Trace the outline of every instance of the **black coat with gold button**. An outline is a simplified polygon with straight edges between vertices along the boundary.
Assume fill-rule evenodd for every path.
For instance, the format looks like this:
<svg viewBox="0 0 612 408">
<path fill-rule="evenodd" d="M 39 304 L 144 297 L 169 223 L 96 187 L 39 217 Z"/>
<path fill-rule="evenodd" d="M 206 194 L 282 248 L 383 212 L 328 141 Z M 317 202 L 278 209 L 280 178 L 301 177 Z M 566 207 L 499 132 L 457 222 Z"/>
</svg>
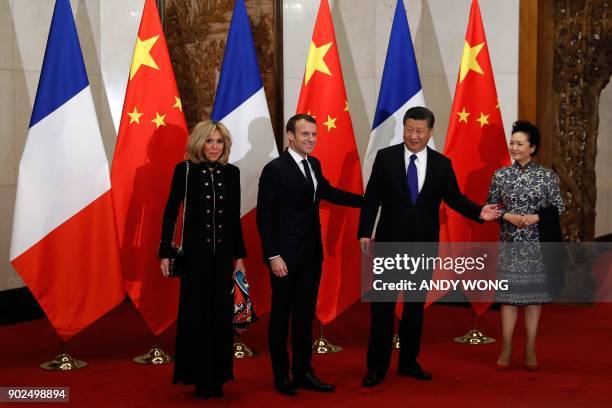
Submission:
<svg viewBox="0 0 612 408">
<path fill-rule="evenodd" d="M 187 184 L 187 193 L 184 231 L 183 236 L 183 249 L 187 257 L 194 257 L 199 259 L 203 256 L 214 254 L 228 256 L 234 259 L 243 258 L 246 254 L 240 222 L 240 172 L 236 166 L 229 164 L 223 165 L 217 164 L 211 167 L 206 164 L 189 162 L 189 174 Z M 178 212 L 185 195 L 185 181 L 187 166 L 187 161 L 178 164 L 175 168 L 170 193 L 164 214 L 159 254 L 160 258 L 169 257 L 172 253 L 171 244 L 176 221 L 183 214 Z M 176 236 L 180 236 L 179 230 Z"/>
<path fill-rule="evenodd" d="M 164 214 L 159 252 L 159 258 L 168 258 L 173 254 L 172 242 L 176 221 L 182 218 L 181 206 L 185 196 L 185 186 L 187 186 L 185 218 L 183 234 L 183 250 L 188 261 L 188 271 L 181 279 L 174 376 L 174 383 L 220 385 L 232 378 L 233 346 L 232 320 L 233 312 L 232 279 L 233 261 L 246 256 L 240 219 L 240 171 L 235 165 L 195 163 L 184 161 L 175 167 L 171 188 Z M 176 235 L 180 237 L 180 229 Z"/>
</svg>

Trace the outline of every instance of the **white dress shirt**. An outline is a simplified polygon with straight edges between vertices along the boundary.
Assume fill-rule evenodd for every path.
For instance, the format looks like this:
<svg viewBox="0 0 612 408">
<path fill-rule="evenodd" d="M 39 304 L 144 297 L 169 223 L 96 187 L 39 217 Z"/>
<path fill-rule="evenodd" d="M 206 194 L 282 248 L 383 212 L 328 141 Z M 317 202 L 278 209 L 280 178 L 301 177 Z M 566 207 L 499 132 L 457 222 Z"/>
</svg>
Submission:
<svg viewBox="0 0 612 408">
<path fill-rule="evenodd" d="M 305 159 L 301 155 L 296 152 L 290 147 L 289 146 L 288 151 L 297 164 L 303 175 L 306 180 L 306 175 L 304 165 L 301 161 Z M 318 183 L 313 170 L 312 167 L 312 163 L 308 160 L 309 166 L 309 170 L 313 180 L 315 195 Z M 313 202 L 315 198 L 313 194 Z"/>
<path fill-rule="evenodd" d="M 415 165 L 417 170 L 418 184 L 418 188 L 419 194 L 422 189 L 425 179 L 426 174 L 427 158 L 427 149 L 426 147 L 417 153 L 412 152 L 404 145 L 405 174 L 407 174 L 408 168 L 410 161 L 410 157 L 413 153 L 418 157 L 415 160 Z"/>
</svg>

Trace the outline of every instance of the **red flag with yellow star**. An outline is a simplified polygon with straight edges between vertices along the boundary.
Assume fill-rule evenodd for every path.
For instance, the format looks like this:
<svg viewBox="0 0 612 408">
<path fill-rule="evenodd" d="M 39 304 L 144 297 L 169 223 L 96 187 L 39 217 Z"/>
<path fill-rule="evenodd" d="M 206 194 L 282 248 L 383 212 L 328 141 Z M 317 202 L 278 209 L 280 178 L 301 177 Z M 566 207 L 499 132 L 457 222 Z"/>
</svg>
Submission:
<svg viewBox="0 0 612 408">
<path fill-rule="evenodd" d="M 475 203 L 484 203 L 487 197 L 490 182 L 494 171 L 510 163 L 491 63 L 479 7 L 477 0 L 473 0 L 464 45 L 444 150 L 444 154 L 451 159 L 461 191 Z M 495 222 L 479 224 L 464 217 L 443 204 L 440 211 L 441 227 L 440 242 L 484 242 L 497 241 L 499 237 L 499 224 Z M 473 303 L 474 308 L 479 314 L 487 309 L 490 302 Z M 437 271 L 434 279 L 440 277 Z"/>
<path fill-rule="evenodd" d="M 327 0 L 322 0 L 319 9 L 313 33 L 303 81 L 297 108 L 297 113 L 309 113 L 317 119 L 318 141 L 313 155 L 321 161 L 323 173 L 333 186 L 359 194 L 363 194 L 363 189 L 359 158 L 352 126 L 330 9 Z M 324 250 L 323 271 L 317 306 L 317 316 L 322 323 L 328 323 L 347 307 L 360 297 L 360 281 L 358 274 L 360 267 L 359 245 L 356 239 L 359 209 L 336 206 L 323 201 L 320 212 Z"/>
<path fill-rule="evenodd" d="M 126 291 L 152 331 L 158 335 L 176 319 L 178 302 L 178 281 L 164 278 L 161 273 L 157 256 L 161 231 L 163 212 L 168 195 L 174 166 L 183 159 L 188 133 L 171 63 L 155 0 L 146 0 L 135 46 L 111 172 L 111 181 L 121 253 L 121 261 Z"/>
</svg>

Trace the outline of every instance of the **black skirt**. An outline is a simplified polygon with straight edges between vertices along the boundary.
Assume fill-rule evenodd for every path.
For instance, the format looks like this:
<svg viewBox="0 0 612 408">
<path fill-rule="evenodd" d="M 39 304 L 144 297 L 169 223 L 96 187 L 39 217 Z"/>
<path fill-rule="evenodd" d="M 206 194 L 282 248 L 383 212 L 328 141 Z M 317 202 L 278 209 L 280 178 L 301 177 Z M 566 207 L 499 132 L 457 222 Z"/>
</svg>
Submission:
<svg viewBox="0 0 612 408">
<path fill-rule="evenodd" d="M 232 279 L 233 265 L 232 258 L 228 256 L 211 255 L 204 260 L 190 260 L 188 273 L 181 278 L 179 308 L 177 327 L 175 361 L 173 383 L 192 384 L 203 386 L 219 386 L 233 378 L 233 339 L 232 322 L 233 312 Z"/>
</svg>

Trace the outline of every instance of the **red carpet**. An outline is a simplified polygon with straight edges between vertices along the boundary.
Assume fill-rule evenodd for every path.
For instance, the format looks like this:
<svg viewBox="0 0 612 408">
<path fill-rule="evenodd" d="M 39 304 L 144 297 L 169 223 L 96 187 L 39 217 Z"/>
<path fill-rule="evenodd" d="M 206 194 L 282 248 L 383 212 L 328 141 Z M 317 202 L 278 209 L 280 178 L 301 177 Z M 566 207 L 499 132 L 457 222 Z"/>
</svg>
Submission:
<svg viewBox="0 0 612 408">
<path fill-rule="evenodd" d="M 254 406 L 258 408 L 287 405 L 327 407 L 398 406 L 465 406 L 469 405 L 515 407 L 612 407 L 612 304 L 601 304 L 594 307 L 548 306 L 544 308 L 538 347 L 539 371 L 532 373 L 521 367 L 523 341 L 516 341 L 514 364 L 510 372 L 495 372 L 494 365 L 500 345 L 472 346 L 456 344 L 451 338 L 465 333 L 470 323 L 469 309 L 436 305 L 427 312 L 421 364 L 435 376 L 432 382 L 426 383 L 396 376 L 394 362 L 388 378 L 375 389 L 363 389 L 360 384 L 365 371 L 365 351 L 369 321 L 369 306 L 361 304 L 354 305 L 326 329 L 325 336 L 346 348 L 343 352 L 332 355 L 315 356 L 314 363 L 318 376 L 338 386 L 334 394 L 320 394 L 301 390 L 297 398 L 282 397 L 273 391 L 266 345 L 266 317 L 256 324 L 242 340 L 261 353 L 254 358 L 235 362 L 235 381 L 226 385 L 224 399 L 203 401 L 194 398 L 192 388 L 170 385 L 172 366 L 142 366 L 132 362 L 131 358 L 147 351 L 153 340 L 131 303 L 124 303 L 69 342 L 68 349 L 75 357 L 86 360 L 90 365 L 84 369 L 66 373 L 48 372 L 37 367 L 41 363 L 56 356 L 59 345 L 58 339 L 45 319 L 0 328 L 0 386 L 70 386 L 71 406 L 84 407 L 225 406 Z M 499 312 L 489 311 L 479 320 L 479 327 L 490 336 L 499 337 Z M 161 347 L 172 353 L 174 331 L 173 327 L 160 338 Z M 522 340 L 525 332 L 519 319 L 516 340 Z M 67 405 L 45 403 L 40 406 Z"/>
</svg>

